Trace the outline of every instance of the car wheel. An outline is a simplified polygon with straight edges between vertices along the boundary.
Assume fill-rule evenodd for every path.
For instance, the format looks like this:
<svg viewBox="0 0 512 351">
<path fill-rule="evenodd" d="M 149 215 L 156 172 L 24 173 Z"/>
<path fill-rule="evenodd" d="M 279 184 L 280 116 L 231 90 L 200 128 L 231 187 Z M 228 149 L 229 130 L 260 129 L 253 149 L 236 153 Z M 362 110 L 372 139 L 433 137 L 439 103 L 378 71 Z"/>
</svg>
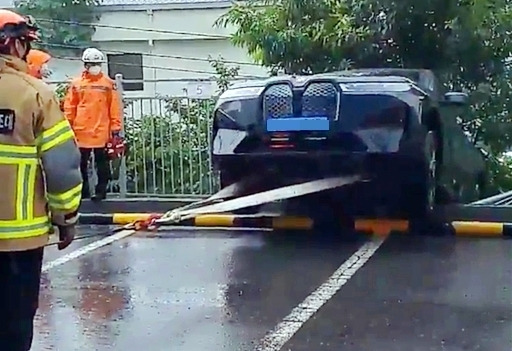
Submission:
<svg viewBox="0 0 512 351">
<path fill-rule="evenodd" d="M 407 187 L 409 189 L 406 204 L 410 218 L 423 219 L 427 217 L 433 209 L 437 202 L 437 183 L 438 173 L 437 138 L 435 132 L 430 131 L 426 136 L 423 151 L 424 157 L 417 169 L 412 171 L 419 176 L 415 179 L 409 179 L 411 186 Z"/>
</svg>

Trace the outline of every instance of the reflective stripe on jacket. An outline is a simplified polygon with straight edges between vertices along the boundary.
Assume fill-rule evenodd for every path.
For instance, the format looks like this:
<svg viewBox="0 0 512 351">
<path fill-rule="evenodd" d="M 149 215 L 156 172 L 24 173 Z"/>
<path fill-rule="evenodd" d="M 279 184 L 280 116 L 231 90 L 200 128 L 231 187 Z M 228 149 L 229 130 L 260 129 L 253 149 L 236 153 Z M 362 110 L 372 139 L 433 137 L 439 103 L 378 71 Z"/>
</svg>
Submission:
<svg viewBox="0 0 512 351">
<path fill-rule="evenodd" d="M 14 57 L 0 55 L 0 131 L 0 178 L 4 189 L 0 196 L 0 251 L 14 251 L 27 250 L 43 246 L 47 243 L 50 223 L 48 210 L 66 215 L 77 212 L 81 198 L 82 181 L 79 168 L 80 154 L 71 128 L 60 108 L 53 90 L 45 83 L 27 73 L 28 68 L 25 62 Z"/>
<path fill-rule="evenodd" d="M 100 148 L 105 147 L 113 132 L 117 132 L 121 130 L 121 108 L 118 93 L 114 81 L 104 74 L 94 75 L 84 72 L 81 77 L 74 79 L 71 83 L 67 92 L 64 104 L 64 111 L 72 127 L 77 139 L 78 145 L 83 148 Z"/>
</svg>

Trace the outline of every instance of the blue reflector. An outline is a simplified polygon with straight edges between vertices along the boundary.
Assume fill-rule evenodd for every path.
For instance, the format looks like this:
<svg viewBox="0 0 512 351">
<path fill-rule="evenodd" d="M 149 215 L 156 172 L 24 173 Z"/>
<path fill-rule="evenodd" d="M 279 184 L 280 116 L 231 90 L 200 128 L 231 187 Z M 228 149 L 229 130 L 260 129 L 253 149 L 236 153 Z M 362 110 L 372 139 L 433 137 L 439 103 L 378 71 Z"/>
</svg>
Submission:
<svg viewBox="0 0 512 351">
<path fill-rule="evenodd" d="M 302 118 L 283 118 L 267 119 L 266 124 L 266 128 L 268 132 L 277 132 L 300 131 L 329 131 L 329 122 L 328 118 L 324 117 L 304 117 Z"/>
</svg>

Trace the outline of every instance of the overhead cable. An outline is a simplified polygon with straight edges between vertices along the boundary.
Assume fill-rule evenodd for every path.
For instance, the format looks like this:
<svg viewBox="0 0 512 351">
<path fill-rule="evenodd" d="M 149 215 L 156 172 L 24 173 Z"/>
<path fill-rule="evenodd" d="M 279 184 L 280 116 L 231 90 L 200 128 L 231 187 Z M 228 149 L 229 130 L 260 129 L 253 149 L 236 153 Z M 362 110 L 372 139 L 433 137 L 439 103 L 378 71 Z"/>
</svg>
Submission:
<svg viewBox="0 0 512 351">
<path fill-rule="evenodd" d="M 113 50 L 101 48 L 101 50 L 108 53 L 119 54 L 123 54 L 142 55 L 150 57 L 169 58 L 179 60 L 184 60 L 204 62 L 210 62 L 215 59 L 193 57 L 173 55 L 139 52 L 125 51 L 117 50 Z M 42 45 L 49 47 L 68 49 L 84 49 L 90 46 L 77 45 L 69 44 L 58 44 L 43 42 Z M 248 66 L 261 67 L 261 65 L 254 63 L 248 62 L 227 60 L 221 59 L 222 63 L 241 65 Z"/>
<path fill-rule="evenodd" d="M 231 37 L 228 35 L 221 35 L 204 33 L 200 33 L 184 31 L 165 30 L 161 29 L 149 28 L 133 27 L 127 26 L 111 25 L 96 23 L 90 23 L 73 21 L 52 19 L 48 18 L 41 18 L 35 17 L 35 21 L 43 23 L 66 24 L 72 26 L 83 26 L 88 27 L 107 28 L 125 30 L 143 32 L 148 32 L 166 34 L 184 35 L 191 36 L 196 36 L 205 38 L 216 39 L 228 39 Z"/>
</svg>

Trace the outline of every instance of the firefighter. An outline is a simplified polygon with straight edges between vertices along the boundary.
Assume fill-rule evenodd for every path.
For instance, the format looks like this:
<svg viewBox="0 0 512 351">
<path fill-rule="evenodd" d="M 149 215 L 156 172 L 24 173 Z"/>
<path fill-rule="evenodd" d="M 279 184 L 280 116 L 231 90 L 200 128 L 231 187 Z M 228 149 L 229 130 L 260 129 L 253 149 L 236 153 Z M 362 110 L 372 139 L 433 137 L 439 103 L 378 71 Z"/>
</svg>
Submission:
<svg viewBox="0 0 512 351">
<path fill-rule="evenodd" d="M 106 147 L 109 142 L 113 140 L 117 143 L 121 140 L 120 133 L 122 127 L 120 102 L 115 82 L 110 78 L 102 73 L 102 64 L 106 62 L 104 54 L 96 48 L 89 48 L 83 51 L 82 59 L 84 66 L 84 70 L 81 76 L 72 80 L 64 101 L 64 108 L 66 116 L 70 122 L 75 133 L 81 153 L 81 170 L 84 183 L 82 198 L 90 198 L 88 183 L 88 168 L 91 152 L 94 153 L 98 179 L 93 200 L 101 200 L 105 199 L 108 184 L 111 178 L 110 165 Z"/>
<path fill-rule="evenodd" d="M 11 11 L 0 9 L 0 177 L 4 189 L 0 198 L 0 339 L 1 350 L 28 351 L 32 345 L 34 317 L 37 309 L 44 247 L 52 230 L 52 223 L 58 228 L 60 237 L 59 250 L 66 247 L 73 241 L 78 214 L 82 185 L 79 167 L 80 154 L 70 125 L 60 109 L 53 91 L 46 83 L 29 75 L 26 60 L 32 41 L 37 39 L 37 29 L 27 24 L 27 19 Z"/>
<path fill-rule="evenodd" d="M 49 78 L 53 72 L 49 69 L 48 64 L 52 57 L 47 53 L 43 51 L 35 49 L 31 49 L 27 57 L 27 62 L 29 69 L 29 74 L 39 79 Z"/>
</svg>

